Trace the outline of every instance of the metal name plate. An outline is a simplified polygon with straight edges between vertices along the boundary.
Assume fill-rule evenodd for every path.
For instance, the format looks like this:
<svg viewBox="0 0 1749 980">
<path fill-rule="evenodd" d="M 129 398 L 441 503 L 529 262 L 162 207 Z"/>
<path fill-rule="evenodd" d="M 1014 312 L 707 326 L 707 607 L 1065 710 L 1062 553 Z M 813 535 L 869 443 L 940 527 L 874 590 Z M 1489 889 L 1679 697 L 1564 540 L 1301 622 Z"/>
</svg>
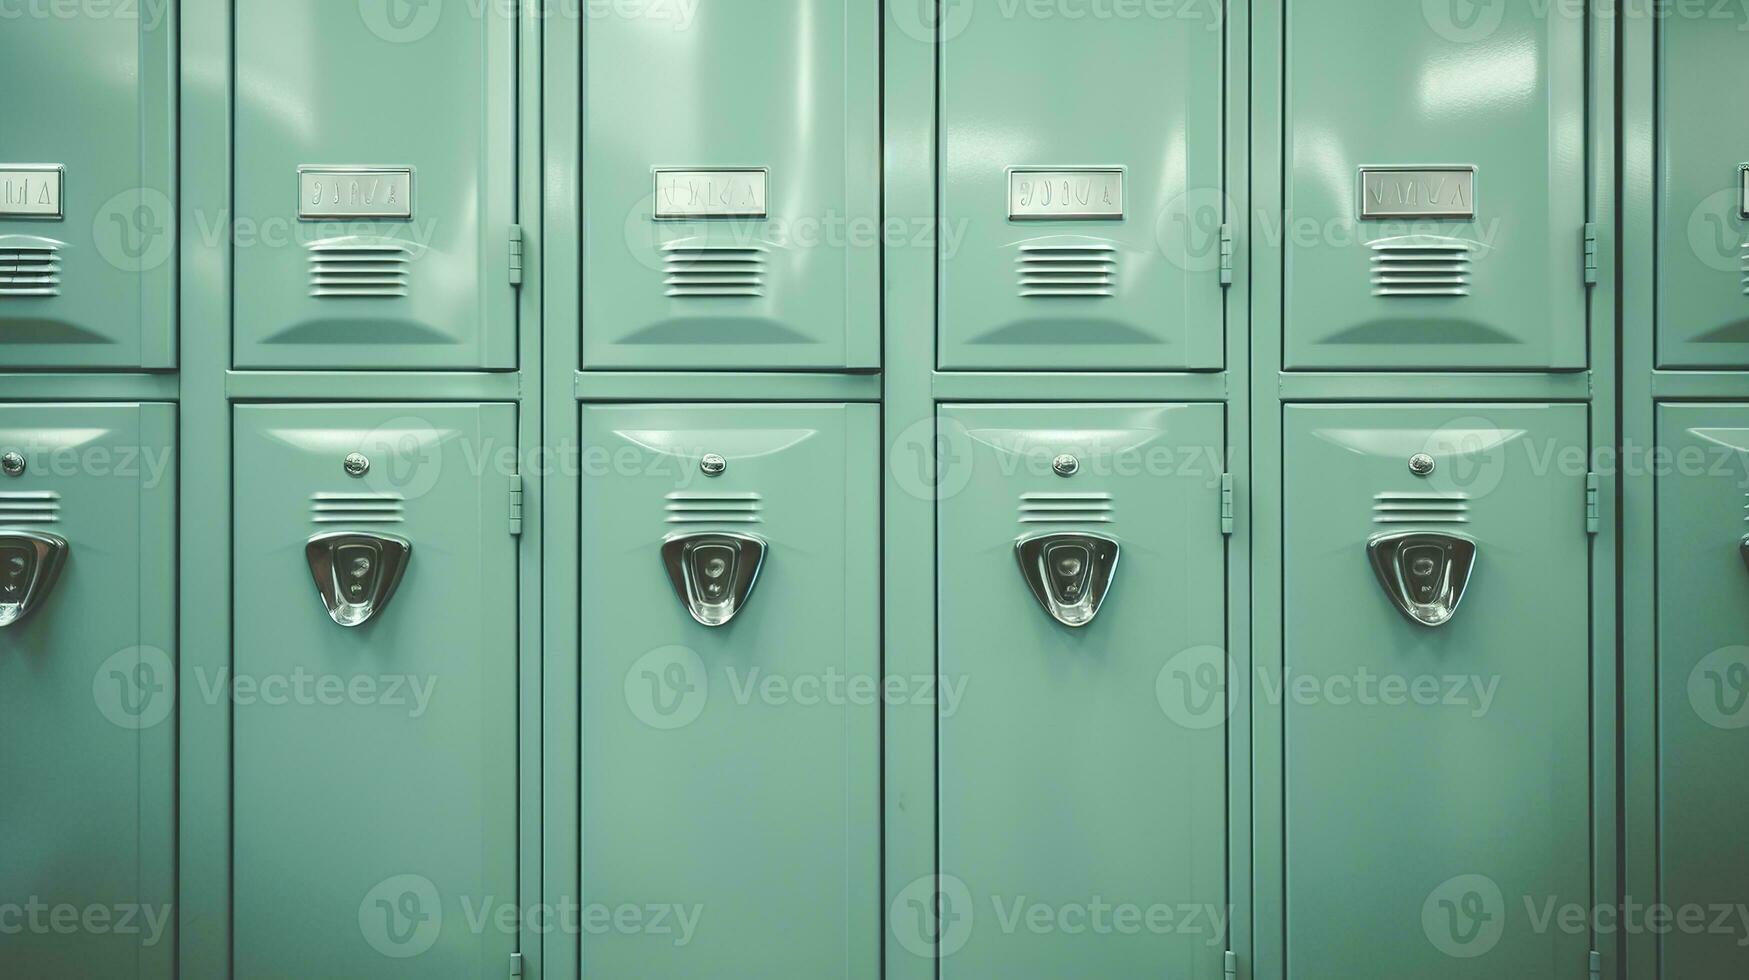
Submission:
<svg viewBox="0 0 1749 980">
<path fill-rule="evenodd" d="M 1365 220 L 1437 218 L 1473 219 L 1475 215 L 1475 189 L 1476 167 L 1437 168 L 1411 167 L 1407 168 L 1362 168 L 1361 173 L 1361 198 L 1360 219 Z"/>
<path fill-rule="evenodd" d="M 762 168 L 728 168 L 724 169 L 656 169 L 655 174 L 655 195 L 654 218 L 659 219 L 746 218 L 767 218 L 767 171 Z"/>
<path fill-rule="evenodd" d="M 1008 206 L 1010 220 L 1118 220 L 1124 218 L 1124 170 L 1108 168 L 1078 168 L 1061 170 L 1010 169 L 1009 173 Z"/>
<path fill-rule="evenodd" d="M 298 170 L 300 220 L 390 219 L 412 219 L 413 171 L 409 168 L 375 168 L 302 166 Z"/>
<path fill-rule="evenodd" d="M 0 217 L 50 219 L 63 219 L 62 196 L 64 168 L 58 165 L 36 165 L 0 164 Z"/>
<path fill-rule="evenodd" d="M 1749 164 L 1744 164 L 1740 169 L 1740 175 L 1742 183 L 1742 189 L 1741 216 L 1745 218 L 1749 218 Z"/>
</svg>

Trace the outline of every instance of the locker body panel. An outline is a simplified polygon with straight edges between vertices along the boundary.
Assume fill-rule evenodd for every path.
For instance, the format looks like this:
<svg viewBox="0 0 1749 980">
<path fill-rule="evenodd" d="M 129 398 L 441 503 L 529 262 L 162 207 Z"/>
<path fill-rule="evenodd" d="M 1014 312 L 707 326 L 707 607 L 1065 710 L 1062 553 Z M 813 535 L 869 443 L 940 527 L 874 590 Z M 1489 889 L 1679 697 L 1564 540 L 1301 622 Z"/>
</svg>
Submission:
<svg viewBox="0 0 1749 980">
<path fill-rule="evenodd" d="M 1285 700 L 1287 933 L 1289 976 L 1471 977 L 1479 963 L 1510 976 L 1585 978 L 1589 933 L 1536 927 L 1529 906 L 1590 905 L 1590 542 L 1586 527 L 1587 410 L 1583 405 L 1295 405 L 1285 408 L 1285 674 L 1274 681 Z M 1455 537 L 1473 542 L 1477 554 L 1454 616 L 1438 627 L 1419 625 L 1398 608 L 1369 561 L 1371 541 L 1404 533 Z M 1361 882 L 1334 903 L 1332 882 Z"/>
<path fill-rule="evenodd" d="M 1225 945 L 1226 765 L 1225 544 L 1220 523 L 1224 420 L 1219 404 L 1172 405 L 943 405 L 938 420 L 948 476 L 938 507 L 939 755 L 942 976 L 1220 976 Z M 1119 551 L 1104 601 L 1087 624 L 1072 629 L 1046 613 L 1017 566 L 1017 542 L 1055 534 L 1094 535 L 1116 542 Z M 1065 453 L 1076 459 L 1073 475 L 1059 476 L 1054 462 Z M 1184 674 L 1205 670 L 1217 679 L 1184 684 Z M 904 908 L 894 910 L 895 930 L 912 927 Z M 1045 929 L 1028 924 L 1039 909 L 1051 910 Z"/>
<path fill-rule="evenodd" d="M 876 976 L 880 935 L 880 696 L 868 689 L 879 677 L 878 411 L 871 405 L 585 405 L 582 504 L 582 877 L 585 907 L 609 909 L 668 903 L 699 918 L 695 933 L 602 931 L 582 937 L 583 970 L 596 977 Z M 737 534 L 764 543 L 763 562 L 747 601 L 726 624 L 708 627 L 695 620 L 664 566 L 664 544 L 687 535 Z M 703 474 L 700 461 L 714 453 L 724 466 L 714 478 Z"/>
<path fill-rule="evenodd" d="M 508 404 L 241 405 L 235 410 L 235 669 L 226 681 L 233 695 L 234 961 L 238 977 L 321 976 L 455 977 L 508 963 L 519 937 L 493 917 L 475 929 L 469 919 L 517 900 L 517 565 L 509 523 L 511 475 L 498 453 L 515 447 L 515 410 Z M 340 626 L 323 605 L 310 564 L 309 539 L 338 532 L 394 536 L 410 543 L 411 553 L 391 599 L 359 627 Z M 361 476 L 352 476 L 345 461 L 356 452 L 371 464 Z"/>
</svg>

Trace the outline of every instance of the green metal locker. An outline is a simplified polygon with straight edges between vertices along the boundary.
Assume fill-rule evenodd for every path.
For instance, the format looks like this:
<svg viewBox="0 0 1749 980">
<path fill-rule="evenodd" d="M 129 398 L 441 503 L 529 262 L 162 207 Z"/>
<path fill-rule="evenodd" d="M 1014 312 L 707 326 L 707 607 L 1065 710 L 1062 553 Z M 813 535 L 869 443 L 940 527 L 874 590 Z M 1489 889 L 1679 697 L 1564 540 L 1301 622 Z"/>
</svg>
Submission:
<svg viewBox="0 0 1749 980">
<path fill-rule="evenodd" d="M 998 4 L 985 4 L 940 44 L 940 361 L 948 369 L 1217 370 L 1223 363 L 1222 227 L 1227 221 L 1222 172 L 1223 34 L 1218 3 L 1198 17 L 1017 17 Z"/>
<path fill-rule="evenodd" d="M 239 3 L 236 8 L 234 194 L 235 365 L 247 368 L 489 369 L 514 367 L 516 330 L 513 262 L 521 262 L 515 218 L 515 24 L 501 5 L 487 3 L 472 15 L 462 7 L 374 0 L 338 7 L 315 0 Z"/>
<path fill-rule="evenodd" d="M 1333 17 L 1330 4 L 1287 0 L 1284 261 L 1284 361 L 1289 369 L 1425 370 L 1582 368 L 1586 365 L 1587 281 L 1596 275 L 1595 244 L 1588 247 L 1587 18 L 1563 4 L 1546 10 L 1528 4 L 1406 3 L 1401 0 L 1354 0 Z"/>
<path fill-rule="evenodd" d="M 877 0 L 790 0 L 783 3 L 674 4 L 675 18 L 651 15 L 590 18 L 582 27 L 582 359 L 585 369 L 836 369 L 877 367 L 880 341 L 880 11 Z"/>
<path fill-rule="evenodd" d="M 594 978 L 877 977 L 880 958 L 880 738 L 878 408 L 872 405 L 586 405 L 582 410 L 581 567 L 582 809 L 581 874 L 584 910 L 635 915 L 644 928 L 587 930 L 582 937 L 582 974 Z"/>
<path fill-rule="evenodd" d="M 1659 19 L 1657 243 L 1658 363 L 1667 368 L 1749 368 L 1749 138 L 1740 126 L 1720 124 L 1720 100 L 1727 93 L 1741 92 L 1749 82 L 1749 33 L 1703 18 L 1671 17 Z"/>
<path fill-rule="evenodd" d="M 0 976 L 171 978 L 175 946 L 175 499 L 175 409 L 168 404 L 15 404 L 0 405 L 0 743 L 0 823 L 7 841 L 0 849 L 0 903 L 8 912 L 0 945 Z"/>
<path fill-rule="evenodd" d="M 109 4 L 107 16 L 71 4 L 19 6 L 6 16 L 0 84 L 10 94 L 0 120 L 0 368 L 165 368 L 175 365 L 176 230 L 174 124 L 176 3 Z"/>
<path fill-rule="evenodd" d="M 1749 613 L 1741 599 L 1749 573 L 1749 530 L 1744 521 L 1749 481 L 1749 406 L 1738 404 L 1664 404 L 1657 408 L 1658 440 L 1669 464 L 1661 469 L 1657 483 L 1657 611 L 1659 879 L 1657 901 L 1684 909 L 1708 909 L 1706 929 L 1680 928 L 1660 937 L 1662 977 L 1671 978 L 1739 976 L 1749 972 L 1749 952 L 1737 918 L 1725 929 L 1714 928 L 1720 909 L 1741 909 L 1749 874 L 1749 851 L 1742 846 L 1741 814 L 1749 807 L 1749 773 L 1742 763 L 1749 751 Z"/>
<path fill-rule="evenodd" d="M 1587 522 L 1587 407 L 1575 404 L 1330 404 L 1285 407 L 1285 673 L 1270 681 L 1285 710 L 1287 944 L 1288 976 L 1440 980 L 1488 975 L 1586 980 L 1590 933 L 1535 924 L 1546 906 L 1591 907 L 1590 541 Z"/>
<path fill-rule="evenodd" d="M 943 978 L 1098 976 L 1222 977 L 1226 935 L 1226 769 L 1225 544 L 1222 525 L 1223 407 L 1217 404 L 1139 405 L 943 405 L 939 417 L 940 443 L 952 448 L 937 520 L 939 578 L 939 831 L 943 902 L 938 948 Z M 1186 704 L 1183 672 L 1208 669 L 1217 677 L 1191 684 L 1216 704 Z M 896 917 L 937 911 L 914 907 L 891 910 Z"/>
<path fill-rule="evenodd" d="M 519 940 L 497 915 L 517 894 L 517 551 L 512 520 L 515 475 L 500 464 L 503 450 L 516 446 L 515 408 L 505 404 L 391 404 L 244 404 L 235 409 L 234 666 L 217 691 L 233 696 L 233 960 L 235 977 L 327 976 L 420 977 L 500 976 Z"/>
</svg>

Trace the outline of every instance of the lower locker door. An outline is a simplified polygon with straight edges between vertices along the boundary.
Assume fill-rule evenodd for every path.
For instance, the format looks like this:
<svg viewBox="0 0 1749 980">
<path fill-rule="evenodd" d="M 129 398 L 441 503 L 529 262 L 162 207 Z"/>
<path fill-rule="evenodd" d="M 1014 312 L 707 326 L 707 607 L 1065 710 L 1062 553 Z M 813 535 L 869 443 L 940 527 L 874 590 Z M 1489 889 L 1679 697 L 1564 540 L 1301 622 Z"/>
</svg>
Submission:
<svg viewBox="0 0 1749 980">
<path fill-rule="evenodd" d="M 1265 694 L 1285 712 L 1288 974 L 1296 980 L 1454 980 L 1484 976 L 1585 980 L 1591 940 L 1588 930 L 1568 931 L 1548 912 L 1591 908 L 1590 544 L 1586 527 L 1587 413 L 1583 405 L 1292 405 L 1285 410 L 1285 670 L 1264 670 Z"/>
<path fill-rule="evenodd" d="M 940 882 L 892 912 L 895 935 L 935 945 L 944 978 L 1159 977 L 1219 980 L 1226 946 L 1226 747 L 1225 562 L 1220 516 L 1224 426 L 1221 406 L 1205 405 L 942 406 L 939 444 L 948 447 L 938 513 Z"/>
<path fill-rule="evenodd" d="M 1744 845 L 1743 815 L 1749 806 L 1749 632 L 1749 538 L 1744 519 L 1749 477 L 1749 405 L 1683 405 L 1659 406 L 1659 445 L 1675 464 L 1659 475 L 1657 491 L 1658 563 L 1658 630 L 1660 873 L 1659 895 L 1640 898 L 1675 906 L 1687 916 L 1704 909 L 1704 927 L 1682 926 L 1662 937 L 1662 978 L 1671 979 L 1749 976 L 1749 938 L 1741 911 L 1749 898 L 1749 848 Z"/>
<path fill-rule="evenodd" d="M 513 406 L 472 404 L 242 405 L 235 414 L 235 642 L 232 675 L 217 679 L 215 696 L 234 698 L 234 968 L 236 977 L 501 978 L 518 938 L 502 916 L 517 896 L 517 564 L 509 520 L 510 470 L 495 463 L 516 442 Z"/>
<path fill-rule="evenodd" d="M 174 959 L 175 500 L 174 408 L 164 404 L 7 404 L 0 409 L 0 686 L 0 977 L 171 978 Z"/>
<path fill-rule="evenodd" d="M 591 405 L 582 409 L 584 459 L 581 502 L 582 872 L 585 923 L 581 971 L 589 978 L 874 978 L 880 970 L 878 413 L 873 405 Z"/>
</svg>

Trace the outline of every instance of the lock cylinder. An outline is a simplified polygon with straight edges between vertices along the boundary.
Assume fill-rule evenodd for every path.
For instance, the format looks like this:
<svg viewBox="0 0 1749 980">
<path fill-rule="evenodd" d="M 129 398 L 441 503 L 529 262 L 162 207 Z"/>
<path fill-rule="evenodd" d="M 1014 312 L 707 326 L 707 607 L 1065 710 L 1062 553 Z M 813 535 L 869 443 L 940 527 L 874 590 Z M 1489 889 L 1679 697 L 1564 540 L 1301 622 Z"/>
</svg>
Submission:
<svg viewBox="0 0 1749 980">
<path fill-rule="evenodd" d="M 350 628 L 362 626 L 386 607 L 399 585 L 410 557 L 411 542 L 397 536 L 360 532 L 332 532 L 311 537 L 306 544 L 306 558 L 320 596 L 331 618 L 336 624 Z"/>
<path fill-rule="evenodd" d="M 1065 627 L 1078 628 L 1088 625 L 1098 613 L 1116 570 L 1120 549 L 1116 540 L 1097 535 L 1065 533 L 1023 539 L 1016 544 L 1016 556 L 1024 578 L 1045 611 Z"/>
<path fill-rule="evenodd" d="M 27 531 L 0 532 L 0 628 L 7 627 L 24 619 L 40 607 L 55 585 L 68 551 L 68 542 L 58 535 Z"/>
<path fill-rule="evenodd" d="M 727 624 L 739 613 L 749 599 L 760 573 L 767 548 L 766 542 L 756 536 L 719 532 L 671 536 L 664 541 L 661 552 L 663 562 L 677 595 L 695 621 L 707 627 L 719 627 Z"/>
<path fill-rule="evenodd" d="M 1472 539 L 1458 535 L 1430 532 L 1403 532 L 1374 536 L 1368 543 L 1369 560 L 1381 585 L 1398 609 L 1414 623 L 1428 627 L 1442 626 L 1451 620 L 1464 594 L 1477 557 L 1477 545 Z"/>
</svg>

